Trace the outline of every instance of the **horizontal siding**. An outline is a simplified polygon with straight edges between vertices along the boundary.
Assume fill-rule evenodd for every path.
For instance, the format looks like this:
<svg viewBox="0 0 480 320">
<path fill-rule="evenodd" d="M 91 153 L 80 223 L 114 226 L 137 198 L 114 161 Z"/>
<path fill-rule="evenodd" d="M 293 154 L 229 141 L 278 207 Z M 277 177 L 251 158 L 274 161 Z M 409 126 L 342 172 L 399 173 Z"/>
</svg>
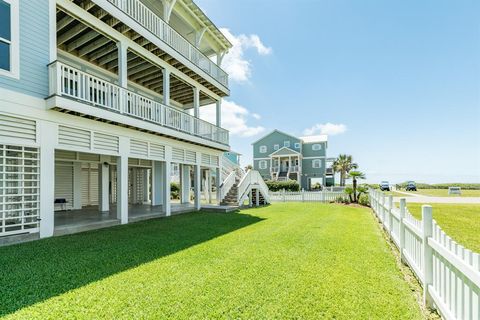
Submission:
<svg viewBox="0 0 480 320">
<path fill-rule="evenodd" d="M 49 1 L 45 0 L 25 1 L 19 1 L 20 19 L 20 79 L 14 79 L 10 77 L 0 76 L 0 87 L 42 98 L 45 98 L 48 94 L 48 76 L 47 65 L 49 62 Z"/>
</svg>

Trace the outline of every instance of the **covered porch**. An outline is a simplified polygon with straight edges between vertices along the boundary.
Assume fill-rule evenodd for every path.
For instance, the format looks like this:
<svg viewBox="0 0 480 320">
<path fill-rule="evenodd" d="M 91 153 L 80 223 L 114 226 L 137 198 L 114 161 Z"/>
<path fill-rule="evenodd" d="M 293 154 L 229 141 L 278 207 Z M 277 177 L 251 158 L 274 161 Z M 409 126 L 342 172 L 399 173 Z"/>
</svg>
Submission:
<svg viewBox="0 0 480 320">
<path fill-rule="evenodd" d="M 299 153 L 289 148 L 284 147 L 270 154 L 270 172 L 272 180 L 280 181 L 297 180 L 300 184 L 301 171 L 302 155 Z"/>
</svg>

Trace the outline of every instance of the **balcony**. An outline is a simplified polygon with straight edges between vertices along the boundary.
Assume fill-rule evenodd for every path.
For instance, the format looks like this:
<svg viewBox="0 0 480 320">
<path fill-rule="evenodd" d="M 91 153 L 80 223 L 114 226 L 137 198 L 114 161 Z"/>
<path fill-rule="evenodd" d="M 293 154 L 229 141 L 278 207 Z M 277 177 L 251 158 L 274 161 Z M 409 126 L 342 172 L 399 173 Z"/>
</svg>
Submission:
<svg viewBox="0 0 480 320">
<path fill-rule="evenodd" d="M 138 0 L 132 0 L 128 1 L 122 0 L 106 0 L 110 3 L 126 14 L 147 30 L 195 65 L 221 84 L 228 90 L 228 74 L 224 71 L 209 58 L 203 54 L 203 53 L 176 31 L 156 14 Z"/>
<path fill-rule="evenodd" d="M 107 81 L 84 72 L 63 63 L 57 61 L 49 65 L 50 89 L 50 96 L 64 97 L 82 102 L 87 108 L 87 114 L 92 115 L 97 109 L 106 110 L 114 114 L 127 117 L 133 119 L 140 120 L 142 125 L 138 126 L 138 122 L 129 122 L 130 125 L 145 129 L 142 123 L 149 124 L 148 128 L 154 128 L 150 131 L 157 132 L 177 138 L 181 133 L 196 137 L 201 138 L 201 144 L 206 144 L 210 141 L 228 147 L 229 139 L 229 131 L 195 117 L 178 109 L 165 105 Z M 124 118 L 117 118 L 121 124 Z M 81 112 L 86 109 L 72 110 Z M 170 130 L 158 130 L 163 127 Z M 194 140 L 186 138 L 187 141 Z"/>
</svg>

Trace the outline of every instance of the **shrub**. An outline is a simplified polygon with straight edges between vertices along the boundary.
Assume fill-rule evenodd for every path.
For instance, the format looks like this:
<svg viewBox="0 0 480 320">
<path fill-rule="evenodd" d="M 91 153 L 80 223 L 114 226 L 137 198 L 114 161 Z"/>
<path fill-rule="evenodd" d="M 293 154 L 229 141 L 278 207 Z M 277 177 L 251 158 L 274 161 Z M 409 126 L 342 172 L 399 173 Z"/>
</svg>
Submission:
<svg viewBox="0 0 480 320">
<path fill-rule="evenodd" d="M 180 185 L 177 183 L 172 182 L 170 186 L 171 186 L 171 198 L 174 199 L 179 199 L 180 197 Z"/>
<path fill-rule="evenodd" d="M 358 204 L 365 206 L 370 206 L 370 202 L 369 197 L 367 194 L 361 194 L 358 199 Z"/>
<path fill-rule="evenodd" d="M 270 191 L 274 192 L 283 190 L 288 191 L 298 191 L 300 190 L 300 186 L 297 181 L 293 180 L 285 181 L 276 181 L 268 180 L 270 181 L 266 181 L 266 183 Z"/>
<path fill-rule="evenodd" d="M 335 198 L 335 202 L 337 203 L 350 204 L 350 201 L 348 197 L 346 196 L 338 196 Z"/>
</svg>

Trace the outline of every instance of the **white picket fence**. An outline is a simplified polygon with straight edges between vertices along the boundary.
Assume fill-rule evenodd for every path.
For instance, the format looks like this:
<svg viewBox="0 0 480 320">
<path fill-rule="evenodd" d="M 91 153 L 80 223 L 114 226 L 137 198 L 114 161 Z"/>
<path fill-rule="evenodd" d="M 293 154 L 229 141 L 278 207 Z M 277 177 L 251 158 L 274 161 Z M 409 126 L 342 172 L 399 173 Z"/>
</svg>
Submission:
<svg viewBox="0 0 480 320">
<path fill-rule="evenodd" d="M 423 286 L 424 300 L 427 306 L 438 310 L 444 319 L 459 319 L 480 320 L 480 254 L 465 248 L 457 243 L 444 232 L 432 217 L 432 207 L 428 205 L 422 205 L 422 220 L 418 220 L 409 213 L 405 199 L 400 199 L 400 208 L 396 208 L 393 204 L 393 197 L 376 190 L 370 190 L 370 200 L 372 208 L 384 228 L 400 251 L 402 261 L 409 265 Z"/>
<path fill-rule="evenodd" d="M 325 191 L 300 191 L 296 192 L 286 191 L 274 192 L 270 192 L 270 200 L 273 202 L 328 202 L 335 201 L 339 197 L 345 197 L 345 193 L 341 191 Z"/>
</svg>

